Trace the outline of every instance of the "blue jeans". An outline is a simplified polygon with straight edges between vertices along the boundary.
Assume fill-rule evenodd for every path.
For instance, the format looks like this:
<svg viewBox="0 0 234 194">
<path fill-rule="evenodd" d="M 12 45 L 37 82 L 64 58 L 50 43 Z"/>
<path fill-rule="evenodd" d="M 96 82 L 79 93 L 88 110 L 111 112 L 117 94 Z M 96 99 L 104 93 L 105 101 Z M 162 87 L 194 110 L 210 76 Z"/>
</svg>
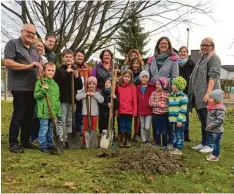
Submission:
<svg viewBox="0 0 234 194">
<path fill-rule="evenodd" d="M 40 127 L 38 136 L 39 146 L 41 148 L 47 148 L 52 146 L 53 144 L 53 127 L 51 119 L 40 119 Z"/>
<path fill-rule="evenodd" d="M 207 145 L 211 147 L 212 149 L 213 147 L 213 151 L 212 154 L 216 157 L 218 157 L 220 153 L 220 141 L 223 135 L 223 132 L 212 132 L 208 131 L 207 134 Z"/>
<path fill-rule="evenodd" d="M 182 150 L 184 143 L 184 133 L 185 123 L 182 123 L 182 127 L 177 127 L 177 123 L 170 123 L 170 127 L 172 131 L 173 137 L 173 147 L 178 149 L 181 150 Z"/>
<path fill-rule="evenodd" d="M 162 146 L 167 146 L 167 131 L 169 122 L 168 119 L 168 115 L 166 114 L 162 115 L 152 115 L 152 119 L 153 131 L 154 140 L 156 141 L 156 145 L 161 145 L 161 134 L 162 136 Z"/>
<path fill-rule="evenodd" d="M 119 115 L 120 131 L 122 133 L 126 132 L 130 134 L 131 134 L 132 122 L 132 115 L 125 114 L 127 115 L 122 114 L 120 115 Z"/>
<path fill-rule="evenodd" d="M 207 144 L 207 131 L 204 129 L 206 129 L 207 113 L 207 109 L 205 108 L 201 108 L 203 109 L 196 109 L 197 114 L 199 118 L 201 124 L 202 138 L 201 144 L 204 146 L 208 145 Z"/>
</svg>

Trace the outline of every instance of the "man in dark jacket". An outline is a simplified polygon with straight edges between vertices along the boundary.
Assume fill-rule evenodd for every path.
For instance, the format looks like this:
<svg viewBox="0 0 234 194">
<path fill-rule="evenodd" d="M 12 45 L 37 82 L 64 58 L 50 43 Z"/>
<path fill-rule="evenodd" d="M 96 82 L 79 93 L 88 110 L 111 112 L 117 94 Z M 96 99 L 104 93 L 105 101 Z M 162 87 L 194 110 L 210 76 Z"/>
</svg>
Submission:
<svg viewBox="0 0 234 194">
<path fill-rule="evenodd" d="M 48 62 L 54 62 L 52 63 L 56 64 L 56 61 L 57 57 L 54 51 L 53 50 L 54 47 L 56 42 L 56 38 L 55 35 L 51 34 L 47 34 L 45 37 L 45 52 L 44 56 L 47 58 Z"/>
</svg>

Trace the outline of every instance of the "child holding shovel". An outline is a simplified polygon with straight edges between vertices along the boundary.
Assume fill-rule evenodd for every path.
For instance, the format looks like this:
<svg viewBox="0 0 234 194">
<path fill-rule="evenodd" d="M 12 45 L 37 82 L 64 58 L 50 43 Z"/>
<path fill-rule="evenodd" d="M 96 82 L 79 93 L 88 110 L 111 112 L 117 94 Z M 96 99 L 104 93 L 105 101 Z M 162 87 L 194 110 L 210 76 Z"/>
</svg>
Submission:
<svg viewBox="0 0 234 194">
<path fill-rule="evenodd" d="M 108 127 L 108 121 L 110 109 L 111 105 L 111 101 L 112 85 L 112 78 L 107 78 L 105 82 L 105 87 L 106 88 L 102 89 L 101 94 L 104 98 L 104 102 L 100 105 L 99 119 L 98 124 L 99 122 L 99 131 L 100 137 L 102 134 L 102 130 L 106 130 Z M 113 112 L 115 112 L 118 106 L 118 99 L 116 94 L 114 94 L 112 95 L 114 103 L 113 110 Z M 113 126 L 112 130 L 114 131 L 114 125 Z M 115 139 L 115 133 L 114 135 L 113 140 Z M 112 146 L 115 147 L 115 146 L 114 142 Z M 115 119 L 114 115 L 113 117 L 113 121 Z M 112 123 L 114 124 L 114 122 Z"/>
<path fill-rule="evenodd" d="M 84 91 L 84 90 L 81 92 L 76 94 L 76 98 L 78 101 L 82 100 L 82 105 L 83 125 L 83 143 L 82 148 L 87 148 L 86 144 L 85 135 L 85 131 L 86 133 L 89 129 L 89 116 L 90 118 L 91 122 L 90 125 L 92 131 L 96 132 L 98 118 L 99 112 L 99 108 L 98 103 L 100 103 L 100 104 L 104 102 L 104 99 L 102 95 L 97 91 L 96 90 L 97 84 L 97 80 L 94 76 L 90 76 L 85 84 L 87 84 L 87 91 Z M 88 98 L 88 104 L 89 106 L 87 109 L 87 103 L 86 98 Z M 89 108 L 91 109 L 91 111 L 90 113 L 88 109 Z"/>
<path fill-rule="evenodd" d="M 59 88 L 58 84 L 53 80 L 54 73 L 55 75 L 56 68 L 55 64 L 51 63 L 52 62 L 47 62 L 44 66 L 44 77 L 42 78 L 44 82 L 43 86 L 41 79 L 36 82 L 34 93 L 34 98 L 36 99 L 37 105 L 37 117 L 39 118 L 40 122 L 40 126 L 38 138 L 39 144 L 39 150 L 41 153 L 48 154 L 52 154 L 53 150 L 57 150 L 56 149 L 53 145 L 53 129 L 52 122 L 49 110 L 46 99 L 46 93 L 49 97 L 53 113 L 55 118 L 59 117 L 61 112 L 60 110 L 59 93 Z"/>
<path fill-rule="evenodd" d="M 72 98 L 76 98 L 72 96 L 72 87 L 71 76 L 74 76 L 74 91 L 80 90 L 83 87 L 81 78 L 80 77 L 78 72 L 74 66 L 74 56 L 73 52 L 69 49 L 65 49 L 62 53 L 62 59 L 63 63 L 59 69 L 57 70 L 54 78 L 57 83 L 59 86 L 60 93 L 61 111 L 61 117 L 58 118 L 57 125 L 57 132 L 62 142 L 63 140 L 63 131 L 65 126 L 65 144 L 67 148 L 68 146 L 67 137 L 67 133 L 72 133 Z"/>
</svg>

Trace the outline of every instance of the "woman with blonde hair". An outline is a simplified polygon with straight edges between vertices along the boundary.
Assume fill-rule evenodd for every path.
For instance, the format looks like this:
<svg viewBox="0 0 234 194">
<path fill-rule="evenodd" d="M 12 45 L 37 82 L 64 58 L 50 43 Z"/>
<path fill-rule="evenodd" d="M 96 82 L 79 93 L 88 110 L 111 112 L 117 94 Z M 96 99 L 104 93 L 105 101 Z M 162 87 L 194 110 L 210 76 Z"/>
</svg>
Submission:
<svg viewBox="0 0 234 194">
<path fill-rule="evenodd" d="M 43 64 L 44 64 L 49 61 L 47 59 L 45 56 L 43 56 L 45 52 L 44 47 L 44 45 L 41 39 L 35 38 L 37 39 L 35 39 L 33 44 L 37 47 L 39 54 L 40 58 L 40 62 Z"/>
<path fill-rule="evenodd" d="M 193 147 L 192 148 L 201 152 L 204 153 L 212 152 L 212 148 L 207 145 L 207 134 L 206 130 L 207 126 L 206 127 L 207 115 L 207 105 L 209 97 L 210 92 L 211 92 L 215 89 L 221 89 L 220 82 L 220 73 L 221 63 L 220 58 L 216 55 L 215 50 L 215 44 L 212 38 L 206 37 L 208 38 L 203 39 L 200 46 L 202 56 L 201 57 L 196 64 L 194 68 L 190 79 L 189 86 L 188 96 L 189 100 L 189 106 L 188 108 L 191 112 L 194 106 L 198 115 L 201 124 L 202 138 L 201 144 Z"/>
</svg>

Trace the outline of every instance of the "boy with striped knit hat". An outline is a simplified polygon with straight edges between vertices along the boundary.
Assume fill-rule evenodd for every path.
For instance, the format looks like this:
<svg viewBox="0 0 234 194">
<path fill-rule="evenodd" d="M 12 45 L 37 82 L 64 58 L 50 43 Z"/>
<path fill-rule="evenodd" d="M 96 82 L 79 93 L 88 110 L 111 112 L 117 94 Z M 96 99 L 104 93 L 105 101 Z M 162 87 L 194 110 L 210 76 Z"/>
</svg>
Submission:
<svg viewBox="0 0 234 194">
<path fill-rule="evenodd" d="M 169 115 L 170 131 L 171 129 L 173 136 L 173 146 L 174 150 L 170 153 L 172 154 L 181 155 L 184 142 L 184 129 L 186 121 L 186 117 L 187 109 L 188 99 L 186 95 L 183 91 L 185 89 L 186 85 L 186 80 L 182 77 L 181 76 L 174 78 L 172 81 L 172 92 L 169 97 L 169 101 L 168 105 L 169 109 Z"/>
</svg>

